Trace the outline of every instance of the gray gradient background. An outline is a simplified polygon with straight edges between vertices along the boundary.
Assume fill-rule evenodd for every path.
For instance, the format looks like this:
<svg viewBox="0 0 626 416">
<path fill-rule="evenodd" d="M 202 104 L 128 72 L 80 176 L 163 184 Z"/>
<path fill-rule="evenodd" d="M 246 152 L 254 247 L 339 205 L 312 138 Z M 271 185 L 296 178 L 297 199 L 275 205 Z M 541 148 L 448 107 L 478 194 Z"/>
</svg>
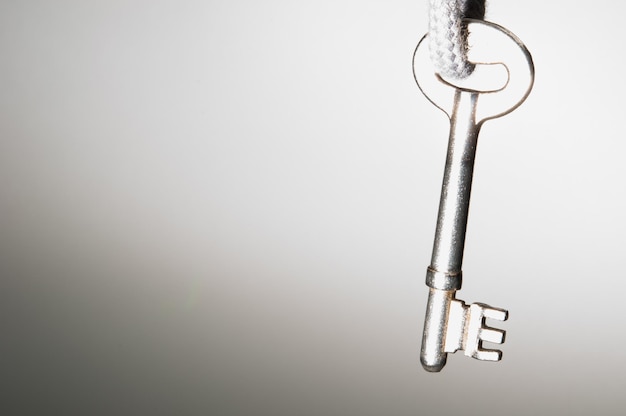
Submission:
<svg viewBox="0 0 626 416">
<path fill-rule="evenodd" d="M 590 10 L 564 1 L 490 1 L 486 17 L 509 28 L 526 42 L 538 67 L 535 89 L 526 103 L 512 114 L 487 123 L 481 133 L 466 250 L 464 298 L 510 309 L 502 363 L 480 363 L 455 354 L 441 374 L 427 374 L 419 365 L 419 348 L 427 291 L 423 281 L 431 250 L 448 129 L 446 117 L 423 98 L 414 84 L 410 64 L 414 46 L 427 29 L 427 1 L 80 1 L 1 1 L 0 12 L 0 413 L 4 415 L 445 415 L 456 414 L 555 415 L 622 414 L 626 399 L 623 253 L 626 228 L 624 109 L 623 2 L 597 1 Z"/>
</svg>

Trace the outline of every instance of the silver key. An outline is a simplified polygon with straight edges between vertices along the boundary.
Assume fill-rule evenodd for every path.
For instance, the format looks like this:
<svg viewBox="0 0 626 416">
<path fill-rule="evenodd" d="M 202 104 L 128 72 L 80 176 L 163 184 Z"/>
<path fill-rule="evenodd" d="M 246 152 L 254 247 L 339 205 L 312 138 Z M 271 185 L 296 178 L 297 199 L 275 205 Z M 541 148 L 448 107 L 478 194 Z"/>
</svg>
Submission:
<svg viewBox="0 0 626 416">
<path fill-rule="evenodd" d="M 430 62 L 426 36 L 419 43 L 414 54 L 413 67 L 415 78 L 420 89 L 431 102 L 447 114 L 450 120 L 450 134 L 431 263 L 427 270 L 426 283 L 430 287 L 426 313 L 421 354 L 422 365 L 427 371 L 438 372 L 445 366 L 448 353 L 464 350 L 465 355 L 481 360 L 500 361 L 502 352 L 483 348 L 483 341 L 499 344 L 504 342 L 505 334 L 503 330 L 487 327 L 484 319 L 504 321 L 508 318 L 508 311 L 478 303 L 468 305 L 454 296 L 461 287 L 462 277 L 462 261 L 476 148 L 479 131 L 484 121 L 505 115 L 517 108 L 529 95 L 534 79 L 534 67 L 530 53 L 518 38 L 507 30 L 493 23 L 467 19 L 470 49 L 468 55 L 470 61 L 477 64 L 474 73 L 463 81 L 448 81 L 435 73 Z"/>
</svg>

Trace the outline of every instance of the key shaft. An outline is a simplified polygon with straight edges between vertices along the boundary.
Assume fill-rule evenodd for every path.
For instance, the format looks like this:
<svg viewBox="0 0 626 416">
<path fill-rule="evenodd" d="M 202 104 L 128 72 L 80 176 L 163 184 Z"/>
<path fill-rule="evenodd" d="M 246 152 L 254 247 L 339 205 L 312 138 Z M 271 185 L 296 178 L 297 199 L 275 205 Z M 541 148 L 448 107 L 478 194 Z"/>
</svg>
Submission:
<svg viewBox="0 0 626 416">
<path fill-rule="evenodd" d="M 462 265 L 475 157 L 480 126 L 475 123 L 475 112 L 478 93 L 456 90 L 453 109 L 450 121 L 451 125 L 434 242 L 431 263 L 427 273 L 427 284 L 430 286 L 422 345 L 421 363 L 429 371 L 440 371 L 445 364 L 447 355 L 444 351 L 445 333 L 447 327 L 450 305 L 455 293 L 461 287 Z"/>
</svg>

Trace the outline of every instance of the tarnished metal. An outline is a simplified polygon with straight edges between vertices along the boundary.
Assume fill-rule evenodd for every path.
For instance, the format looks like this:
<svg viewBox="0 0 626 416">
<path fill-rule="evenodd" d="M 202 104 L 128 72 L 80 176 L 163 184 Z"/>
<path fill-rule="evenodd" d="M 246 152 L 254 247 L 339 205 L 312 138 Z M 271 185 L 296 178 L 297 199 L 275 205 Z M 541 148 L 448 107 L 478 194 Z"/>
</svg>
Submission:
<svg viewBox="0 0 626 416">
<path fill-rule="evenodd" d="M 477 65 L 473 74 L 465 80 L 452 82 L 441 77 L 433 71 L 424 37 L 417 46 L 413 63 L 414 75 L 420 89 L 431 102 L 447 114 L 450 120 L 450 134 L 431 263 L 427 270 L 426 284 L 430 287 L 424 327 L 421 356 L 422 365 L 428 371 L 439 372 L 446 365 L 447 353 L 464 350 L 466 355 L 480 360 L 497 361 L 501 359 L 501 351 L 482 348 L 482 341 L 500 344 L 504 341 L 505 331 L 485 326 L 485 318 L 503 321 L 509 316 L 507 311 L 478 303 L 467 305 L 462 301 L 455 298 L 455 292 L 461 288 L 463 255 L 475 156 L 479 132 L 482 125 L 486 120 L 502 116 L 514 110 L 526 99 L 532 87 L 534 78 L 534 66 L 529 52 L 519 39 L 509 31 L 495 24 L 483 21 L 467 20 L 470 46 L 469 59 Z"/>
</svg>

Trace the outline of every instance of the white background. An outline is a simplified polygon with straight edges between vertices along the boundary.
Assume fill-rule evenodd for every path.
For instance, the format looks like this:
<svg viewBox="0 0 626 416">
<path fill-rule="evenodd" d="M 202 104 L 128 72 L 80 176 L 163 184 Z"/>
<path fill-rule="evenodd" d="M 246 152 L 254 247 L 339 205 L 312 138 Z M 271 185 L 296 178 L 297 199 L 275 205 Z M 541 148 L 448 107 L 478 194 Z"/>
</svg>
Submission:
<svg viewBox="0 0 626 416">
<path fill-rule="evenodd" d="M 418 361 L 427 290 L 423 280 L 431 252 L 448 131 L 448 119 L 422 96 L 412 80 L 411 55 L 427 28 L 427 1 L 217 1 L 165 0 L 51 1 L 5 0 L 0 3 L 0 373 L 3 414 L 389 415 L 458 414 L 556 415 L 623 414 L 626 356 L 622 304 L 625 213 L 623 112 L 623 3 L 601 0 L 583 8 L 564 1 L 489 1 L 486 18 L 515 32 L 532 52 L 537 70 L 535 88 L 523 106 L 504 118 L 487 122 L 480 136 L 465 255 L 463 300 L 484 302 L 510 310 L 502 363 L 480 363 L 456 353 L 440 374 L 425 373 Z"/>
</svg>

